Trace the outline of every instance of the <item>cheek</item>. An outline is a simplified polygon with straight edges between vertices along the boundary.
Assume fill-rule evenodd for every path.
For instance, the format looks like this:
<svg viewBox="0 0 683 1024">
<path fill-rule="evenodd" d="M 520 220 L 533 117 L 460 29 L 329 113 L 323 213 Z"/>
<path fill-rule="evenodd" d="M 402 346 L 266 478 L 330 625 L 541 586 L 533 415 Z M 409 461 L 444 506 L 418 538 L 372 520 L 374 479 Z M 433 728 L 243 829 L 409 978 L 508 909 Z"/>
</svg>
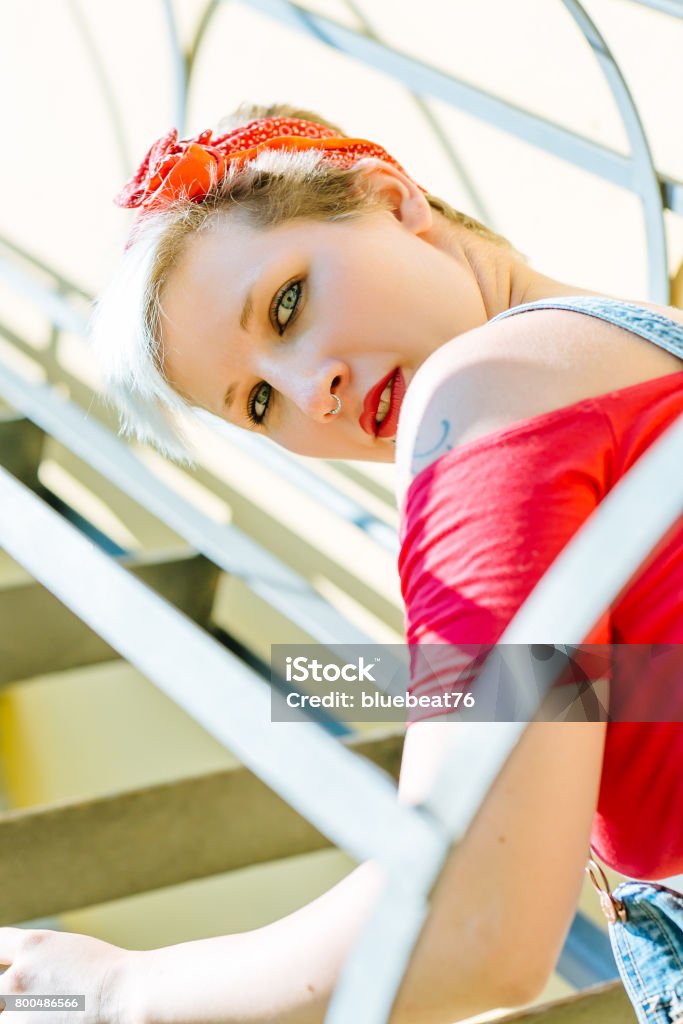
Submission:
<svg viewBox="0 0 683 1024">
<path fill-rule="evenodd" d="M 298 431 L 290 430 L 281 432 L 272 438 L 279 446 L 295 454 L 315 458 L 325 458 L 334 457 L 329 440 L 323 436 L 316 436 L 316 432 L 310 427 L 306 430 L 302 429 Z"/>
<path fill-rule="evenodd" d="M 273 441 L 281 447 L 295 454 L 313 458 L 331 458 L 360 457 L 356 454 L 349 454 L 353 449 L 353 442 L 338 436 L 334 436 L 321 424 L 312 424 L 292 413 L 290 422 L 279 424 L 277 430 L 272 432 L 270 436 Z"/>
</svg>

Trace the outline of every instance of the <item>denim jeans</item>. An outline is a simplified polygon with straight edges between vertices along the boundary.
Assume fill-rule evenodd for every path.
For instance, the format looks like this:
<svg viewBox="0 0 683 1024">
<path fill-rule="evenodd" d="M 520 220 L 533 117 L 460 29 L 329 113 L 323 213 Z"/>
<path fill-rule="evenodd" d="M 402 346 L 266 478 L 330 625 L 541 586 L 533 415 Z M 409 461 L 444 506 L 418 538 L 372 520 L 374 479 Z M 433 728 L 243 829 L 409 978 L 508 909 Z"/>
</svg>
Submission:
<svg viewBox="0 0 683 1024">
<path fill-rule="evenodd" d="M 617 910 L 609 924 L 609 932 L 614 954 L 624 985 L 641 1024 L 683 1024 L 683 894 L 656 884 L 630 881 L 619 885 L 612 894 Z"/>
</svg>

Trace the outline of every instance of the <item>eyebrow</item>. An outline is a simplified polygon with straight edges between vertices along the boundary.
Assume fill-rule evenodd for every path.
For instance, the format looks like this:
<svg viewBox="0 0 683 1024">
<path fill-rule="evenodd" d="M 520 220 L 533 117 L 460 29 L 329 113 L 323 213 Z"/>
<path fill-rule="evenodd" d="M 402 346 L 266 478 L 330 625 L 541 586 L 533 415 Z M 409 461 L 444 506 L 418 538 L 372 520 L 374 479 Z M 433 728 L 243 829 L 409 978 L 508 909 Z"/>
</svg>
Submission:
<svg viewBox="0 0 683 1024">
<path fill-rule="evenodd" d="M 228 388 L 225 394 L 224 399 L 224 406 L 229 409 L 233 401 L 237 385 L 233 383 Z"/>
<path fill-rule="evenodd" d="M 250 291 L 245 299 L 240 318 L 240 325 L 247 333 L 249 329 L 249 322 L 253 309 L 253 301 L 252 294 Z"/>
<path fill-rule="evenodd" d="M 247 333 L 249 330 L 249 323 L 254 307 L 252 294 L 249 292 L 245 300 L 240 317 L 240 325 Z M 224 407 L 230 408 L 233 401 L 237 385 L 233 383 L 228 388 L 224 397 Z"/>
</svg>

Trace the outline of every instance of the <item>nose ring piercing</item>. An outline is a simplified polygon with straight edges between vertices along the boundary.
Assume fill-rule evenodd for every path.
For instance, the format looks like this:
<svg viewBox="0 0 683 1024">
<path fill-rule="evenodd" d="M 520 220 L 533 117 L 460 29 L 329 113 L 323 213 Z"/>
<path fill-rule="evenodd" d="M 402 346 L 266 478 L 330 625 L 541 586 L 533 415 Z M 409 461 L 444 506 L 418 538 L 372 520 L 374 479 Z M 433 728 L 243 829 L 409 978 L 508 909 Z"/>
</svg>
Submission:
<svg viewBox="0 0 683 1024">
<path fill-rule="evenodd" d="M 333 397 L 337 403 L 337 407 L 329 412 L 329 415 L 337 415 L 341 411 L 342 405 L 341 399 L 335 394 L 331 393 L 331 397 Z"/>
</svg>

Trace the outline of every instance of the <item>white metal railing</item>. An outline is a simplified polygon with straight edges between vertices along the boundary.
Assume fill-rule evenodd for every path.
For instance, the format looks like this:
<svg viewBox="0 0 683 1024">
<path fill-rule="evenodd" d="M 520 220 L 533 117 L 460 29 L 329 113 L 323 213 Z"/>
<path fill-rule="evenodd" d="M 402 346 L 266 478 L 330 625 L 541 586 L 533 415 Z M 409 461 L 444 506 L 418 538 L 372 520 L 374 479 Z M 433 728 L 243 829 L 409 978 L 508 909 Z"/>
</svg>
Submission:
<svg viewBox="0 0 683 1024">
<path fill-rule="evenodd" d="M 303 716 L 300 725 L 279 726 L 271 721 L 272 701 L 285 700 L 272 693 L 269 684 L 193 622 L 124 569 L 26 487 L 0 467 L 0 545 L 34 577 L 220 742 L 327 836 L 359 860 L 374 856 L 399 870 L 421 870 L 414 860 L 430 863 L 444 844 L 422 815 L 396 803 L 394 782 L 383 771 L 363 762 Z M 401 824 L 411 823 L 411 845 L 397 843 Z"/>
<path fill-rule="evenodd" d="M 306 581 L 273 555 L 263 549 L 241 530 L 229 524 L 217 523 L 157 477 L 133 452 L 125 443 L 51 386 L 29 382 L 12 370 L 0 364 L 0 395 L 34 422 L 174 530 L 199 552 L 205 555 L 227 572 L 242 579 L 251 589 L 317 641 L 324 644 L 371 643 L 371 639 L 348 621 L 317 593 Z"/>
<path fill-rule="evenodd" d="M 501 637 L 500 644 L 519 644 L 519 659 L 506 684 L 518 693 L 513 705 L 520 707 L 520 717 L 530 721 L 555 678 L 550 672 L 539 686 L 537 699 L 530 699 L 528 682 L 531 666 L 527 645 L 546 642 L 553 644 L 560 635 L 567 644 L 580 644 L 603 611 L 621 592 L 655 545 L 683 513 L 683 474 L 679 473 L 683 454 L 683 415 L 635 464 L 568 544 L 544 576 Z M 397 927 L 398 907 L 407 881 L 394 885 L 390 880 L 366 930 L 358 941 L 331 1007 L 327 1024 L 340 1024 L 360 1018 L 361 1006 L 365 1006 L 364 1022 L 380 1024 L 387 1020 L 411 950 L 409 933 L 417 939 L 421 923 L 422 897 L 428 897 L 428 890 L 420 890 L 421 880 L 409 889 L 404 928 Z M 496 734 L 497 747 L 483 747 L 479 730 L 467 731 L 466 725 L 458 731 L 457 743 L 448 755 L 423 805 L 432 820 L 438 821 L 454 846 L 461 841 L 490 788 L 526 728 L 525 721 L 504 724 Z M 485 699 L 487 688 L 500 686 L 499 669 L 488 664 L 477 678 L 477 692 Z M 368 1015 L 367 997 L 372 994 L 373 1015 Z M 565 661 L 559 658 L 558 673 Z"/>
</svg>

